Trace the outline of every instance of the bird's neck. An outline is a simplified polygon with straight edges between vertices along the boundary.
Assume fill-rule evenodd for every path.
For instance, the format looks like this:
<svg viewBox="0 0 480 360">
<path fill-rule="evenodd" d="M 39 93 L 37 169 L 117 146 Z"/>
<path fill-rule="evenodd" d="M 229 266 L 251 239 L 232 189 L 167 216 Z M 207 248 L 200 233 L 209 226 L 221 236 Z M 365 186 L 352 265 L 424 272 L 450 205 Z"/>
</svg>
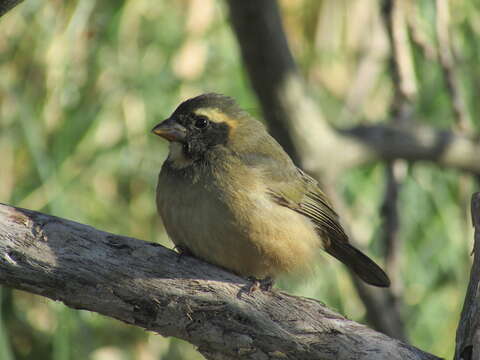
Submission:
<svg viewBox="0 0 480 360">
<path fill-rule="evenodd" d="M 201 179 L 205 181 L 216 181 L 215 179 L 219 177 L 221 178 L 228 177 L 228 174 L 232 167 L 232 161 L 237 161 L 237 157 L 226 148 L 213 148 L 201 156 L 195 159 L 191 159 L 183 150 L 183 146 L 180 144 L 171 143 L 169 155 L 161 170 L 167 172 L 172 176 L 178 179 L 182 179 L 191 183 L 194 183 Z"/>
</svg>

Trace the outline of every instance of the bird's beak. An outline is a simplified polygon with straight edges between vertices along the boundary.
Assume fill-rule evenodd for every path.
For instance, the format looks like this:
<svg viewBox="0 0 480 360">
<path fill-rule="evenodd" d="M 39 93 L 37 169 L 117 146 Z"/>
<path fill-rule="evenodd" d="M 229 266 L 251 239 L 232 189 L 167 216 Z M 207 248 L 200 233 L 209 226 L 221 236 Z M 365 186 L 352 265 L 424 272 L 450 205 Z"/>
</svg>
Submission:
<svg viewBox="0 0 480 360">
<path fill-rule="evenodd" d="M 179 124 L 172 118 L 169 118 L 155 126 L 152 130 L 153 133 L 164 138 L 169 141 L 178 142 L 184 142 L 186 135 L 186 128 Z"/>
</svg>

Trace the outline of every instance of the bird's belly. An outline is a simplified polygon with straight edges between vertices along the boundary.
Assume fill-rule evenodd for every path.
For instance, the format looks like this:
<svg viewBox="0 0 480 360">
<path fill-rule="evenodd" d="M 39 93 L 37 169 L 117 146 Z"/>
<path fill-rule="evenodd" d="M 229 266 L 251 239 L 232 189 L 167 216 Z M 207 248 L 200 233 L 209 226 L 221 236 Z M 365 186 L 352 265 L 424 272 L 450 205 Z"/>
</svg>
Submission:
<svg viewBox="0 0 480 360">
<path fill-rule="evenodd" d="M 264 193 L 236 193 L 234 199 L 222 200 L 204 192 L 195 192 L 196 196 L 176 195 L 175 208 L 168 207 L 171 202 L 167 198 L 159 201 L 159 209 L 167 232 L 175 244 L 187 247 L 195 256 L 244 276 L 253 276 L 257 278 L 274 277 L 280 273 L 291 272 L 308 267 L 312 263 L 320 241 L 312 223 L 302 215 L 288 208 L 276 204 Z M 232 209 L 228 204 L 243 204 Z"/>
</svg>

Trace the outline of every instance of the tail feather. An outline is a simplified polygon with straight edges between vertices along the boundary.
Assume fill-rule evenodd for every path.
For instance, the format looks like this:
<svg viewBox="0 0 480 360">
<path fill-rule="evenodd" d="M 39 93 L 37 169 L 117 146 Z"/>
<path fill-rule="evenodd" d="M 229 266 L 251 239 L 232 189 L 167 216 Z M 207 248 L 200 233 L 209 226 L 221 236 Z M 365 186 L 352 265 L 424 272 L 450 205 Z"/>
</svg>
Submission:
<svg viewBox="0 0 480 360">
<path fill-rule="evenodd" d="M 325 249 L 330 254 L 345 264 L 359 277 L 368 284 L 380 287 L 386 287 L 390 286 L 390 280 L 384 271 L 372 260 L 349 243 L 341 241 L 335 241 L 333 239 Z"/>
</svg>

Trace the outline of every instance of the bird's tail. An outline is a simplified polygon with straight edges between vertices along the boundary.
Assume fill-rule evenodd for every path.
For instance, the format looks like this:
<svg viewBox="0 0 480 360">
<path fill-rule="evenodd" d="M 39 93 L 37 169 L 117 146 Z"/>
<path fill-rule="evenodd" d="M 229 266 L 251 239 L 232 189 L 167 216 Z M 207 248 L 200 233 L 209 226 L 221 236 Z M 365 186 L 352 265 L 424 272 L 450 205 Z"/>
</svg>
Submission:
<svg viewBox="0 0 480 360">
<path fill-rule="evenodd" d="M 390 280 L 384 271 L 371 259 L 346 241 L 337 241 L 333 240 L 329 242 L 329 246 L 325 248 L 327 252 L 345 264 L 359 277 L 368 284 L 380 287 L 386 287 L 390 286 Z"/>
</svg>

